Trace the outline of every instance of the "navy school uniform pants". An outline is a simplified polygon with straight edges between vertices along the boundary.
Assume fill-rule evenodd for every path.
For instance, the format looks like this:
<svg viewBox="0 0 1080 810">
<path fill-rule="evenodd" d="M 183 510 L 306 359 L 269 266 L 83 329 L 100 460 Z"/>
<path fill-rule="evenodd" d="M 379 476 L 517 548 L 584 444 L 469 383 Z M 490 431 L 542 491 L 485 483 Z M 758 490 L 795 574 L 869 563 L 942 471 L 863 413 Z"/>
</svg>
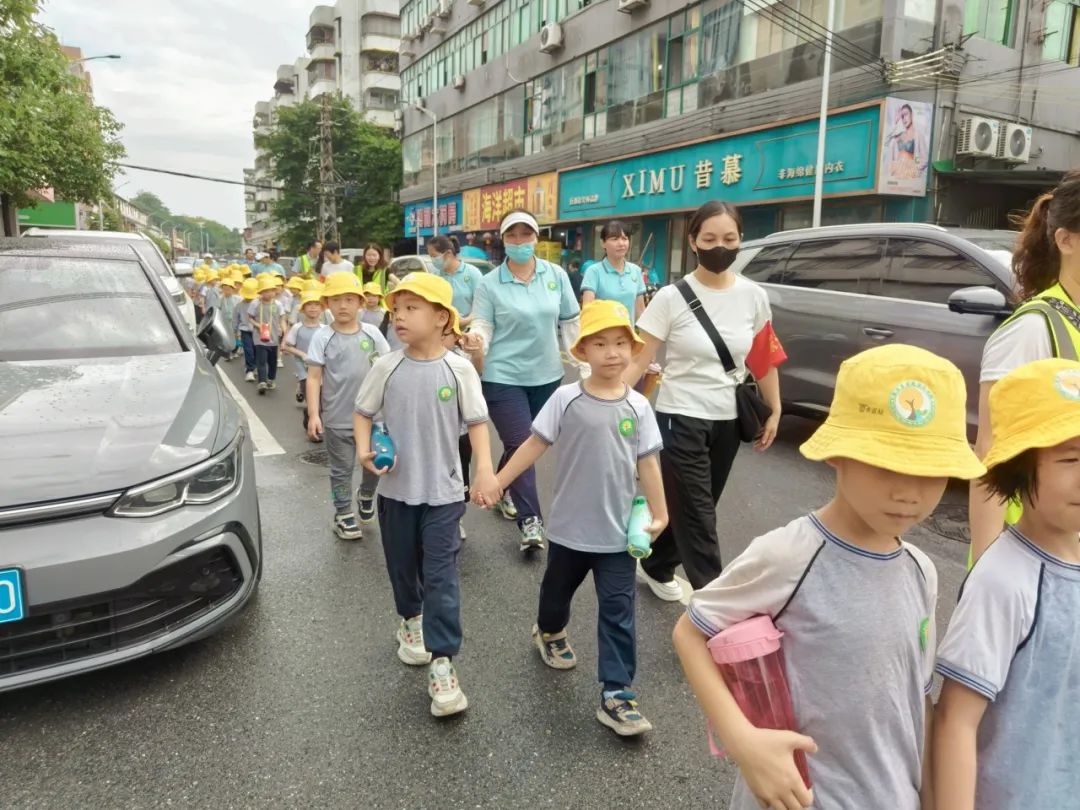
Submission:
<svg viewBox="0 0 1080 810">
<path fill-rule="evenodd" d="M 256 368 L 255 348 L 252 331 L 241 330 L 240 332 L 245 364 L 245 372 L 255 372 Z"/>
<path fill-rule="evenodd" d="M 612 691 L 631 686 L 636 671 L 635 584 L 636 564 L 634 558 L 624 551 L 608 553 L 591 553 L 571 549 L 554 542 L 549 542 L 547 565 L 541 586 L 537 624 L 543 633 L 559 633 L 569 622 L 572 597 L 591 570 L 598 604 L 598 676 L 605 690 Z"/>
<path fill-rule="evenodd" d="M 462 628 L 460 616 L 460 591 L 457 559 L 460 548 L 459 522 L 465 513 L 465 502 L 436 506 L 407 504 L 379 495 L 378 500 L 378 513 L 382 543 L 397 612 L 405 620 L 423 614 L 422 628 L 426 647 L 433 658 L 452 657 L 459 652 L 462 639 Z"/>
</svg>

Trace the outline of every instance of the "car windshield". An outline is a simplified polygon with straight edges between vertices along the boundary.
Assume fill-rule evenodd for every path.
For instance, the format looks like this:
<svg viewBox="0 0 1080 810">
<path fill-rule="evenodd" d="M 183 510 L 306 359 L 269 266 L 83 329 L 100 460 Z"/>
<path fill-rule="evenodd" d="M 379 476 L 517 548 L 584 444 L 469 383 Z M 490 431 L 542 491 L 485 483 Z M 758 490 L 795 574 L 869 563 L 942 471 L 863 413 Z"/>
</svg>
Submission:
<svg viewBox="0 0 1080 810">
<path fill-rule="evenodd" d="M 131 261 L 61 257 L 0 255 L 0 361 L 109 357 L 172 353 L 184 350 L 160 299 L 138 263 Z"/>
</svg>

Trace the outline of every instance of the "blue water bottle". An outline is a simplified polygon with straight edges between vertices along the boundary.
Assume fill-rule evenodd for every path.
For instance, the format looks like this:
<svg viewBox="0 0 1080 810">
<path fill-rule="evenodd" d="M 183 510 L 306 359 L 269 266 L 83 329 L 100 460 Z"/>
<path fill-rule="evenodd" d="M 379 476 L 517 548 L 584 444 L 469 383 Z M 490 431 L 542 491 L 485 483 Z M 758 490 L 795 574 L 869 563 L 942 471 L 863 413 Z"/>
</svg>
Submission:
<svg viewBox="0 0 1080 810">
<path fill-rule="evenodd" d="M 373 466 L 380 470 L 388 470 L 394 465 L 396 453 L 393 441 L 383 423 L 377 423 L 372 425 L 371 440 L 371 450 L 375 452 L 375 456 L 373 460 Z"/>
<path fill-rule="evenodd" d="M 652 523 L 652 516 L 645 498 L 637 495 L 633 500 L 627 533 L 628 544 L 627 551 L 634 558 L 640 560 L 649 557 L 652 552 L 651 544 L 652 538 L 647 529 Z"/>
</svg>

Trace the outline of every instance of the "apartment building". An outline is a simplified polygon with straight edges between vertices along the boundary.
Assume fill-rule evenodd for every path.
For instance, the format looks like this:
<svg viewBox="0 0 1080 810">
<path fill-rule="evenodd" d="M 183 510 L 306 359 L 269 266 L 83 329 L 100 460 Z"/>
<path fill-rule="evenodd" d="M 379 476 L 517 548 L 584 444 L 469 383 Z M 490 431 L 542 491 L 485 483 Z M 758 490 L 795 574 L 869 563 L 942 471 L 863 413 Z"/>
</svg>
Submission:
<svg viewBox="0 0 1080 810">
<path fill-rule="evenodd" d="M 316 99 L 326 94 L 348 98 L 367 121 L 388 129 L 395 126 L 400 90 L 399 65 L 400 27 L 396 0 L 340 0 L 334 5 L 319 5 L 312 10 L 304 38 L 306 54 L 291 64 L 278 67 L 272 99 L 256 103 L 253 121 L 253 137 L 268 133 L 276 120 L 277 110 L 306 99 Z M 268 248 L 277 242 L 280 229 L 271 216 L 276 194 L 269 186 L 273 185 L 271 158 L 256 145 L 255 166 L 245 170 L 245 201 L 247 225 L 251 230 L 250 245 Z"/>
<path fill-rule="evenodd" d="M 724 198 L 742 205 L 748 237 L 811 224 L 827 0 L 406 0 L 401 5 L 404 204 L 407 238 L 430 235 L 436 217 L 443 232 L 491 232 L 507 207 L 526 204 L 538 213 L 548 240 L 562 244 L 563 258 L 599 256 L 598 228 L 614 216 L 629 222 L 633 232 L 632 254 L 660 281 L 679 275 L 690 261 L 684 248 L 688 215 L 705 199 Z M 1077 0 L 837 0 L 824 174 L 823 223 L 905 219 L 996 227 L 1071 166 L 1080 164 L 1080 141 L 1069 119 L 1075 120 L 1078 52 Z M 433 167 L 437 162 L 439 211 L 432 211 Z M 974 127 L 981 147 L 973 152 L 961 137 Z"/>
</svg>

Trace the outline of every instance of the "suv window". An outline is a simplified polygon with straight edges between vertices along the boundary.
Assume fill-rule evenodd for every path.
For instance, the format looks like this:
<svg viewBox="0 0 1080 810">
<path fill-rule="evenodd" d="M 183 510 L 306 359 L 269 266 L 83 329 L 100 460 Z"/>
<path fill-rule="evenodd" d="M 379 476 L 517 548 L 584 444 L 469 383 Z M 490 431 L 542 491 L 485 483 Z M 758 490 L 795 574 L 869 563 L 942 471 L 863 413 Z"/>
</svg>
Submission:
<svg viewBox="0 0 1080 810">
<path fill-rule="evenodd" d="M 782 283 L 782 275 L 785 267 L 785 263 L 794 248 L 794 243 L 764 247 L 753 257 L 744 269 L 742 274 L 747 278 L 756 282 L 775 283 Z"/>
<path fill-rule="evenodd" d="M 950 294 L 959 289 L 975 286 L 998 286 L 994 277 L 973 260 L 952 248 L 932 242 L 913 239 L 890 239 L 887 250 L 889 268 L 879 294 L 891 297 L 945 305 Z"/>
<path fill-rule="evenodd" d="M 160 300 L 139 262 L 131 261 L 39 256 L 0 255 L 0 361 L 112 357 L 172 353 L 184 350 Z"/>
<path fill-rule="evenodd" d="M 884 273 L 884 239 L 860 237 L 806 242 L 800 243 L 787 263 L 783 276 L 783 283 L 787 285 L 831 291 L 866 294 L 873 285 L 877 284 Z"/>
<path fill-rule="evenodd" d="M 429 269 L 420 257 L 405 257 L 392 260 L 390 269 L 393 273 L 400 278 L 406 273 L 413 272 L 425 272 Z"/>
</svg>

